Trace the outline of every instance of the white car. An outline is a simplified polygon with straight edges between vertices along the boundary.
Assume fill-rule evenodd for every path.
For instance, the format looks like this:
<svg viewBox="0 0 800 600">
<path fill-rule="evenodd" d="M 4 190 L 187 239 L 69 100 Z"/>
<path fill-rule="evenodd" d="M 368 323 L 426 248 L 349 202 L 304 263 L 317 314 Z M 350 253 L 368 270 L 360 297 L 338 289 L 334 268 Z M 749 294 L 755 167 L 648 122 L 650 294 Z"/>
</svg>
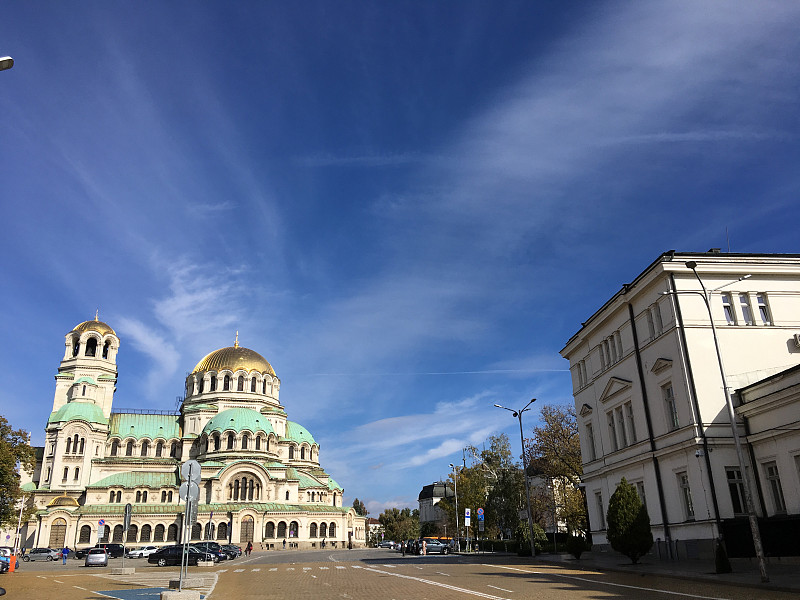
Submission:
<svg viewBox="0 0 800 600">
<path fill-rule="evenodd" d="M 159 548 L 155 546 L 144 546 L 142 547 L 127 549 L 126 556 L 130 558 L 140 558 L 149 557 L 152 553 L 156 552 Z"/>
</svg>

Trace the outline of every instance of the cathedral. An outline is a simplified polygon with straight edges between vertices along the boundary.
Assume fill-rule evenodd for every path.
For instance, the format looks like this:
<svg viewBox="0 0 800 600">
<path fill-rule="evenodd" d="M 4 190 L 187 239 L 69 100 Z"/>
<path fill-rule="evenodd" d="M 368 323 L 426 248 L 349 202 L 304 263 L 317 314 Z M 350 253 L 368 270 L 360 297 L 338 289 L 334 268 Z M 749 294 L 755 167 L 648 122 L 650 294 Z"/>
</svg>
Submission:
<svg viewBox="0 0 800 600">
<path fill-rule="evenodd" d="M 64 354 L 57 372 L 53 408 L 46 423 L 45 447 L 37 448 L 37 465 L 22 488 L 37 511 L 22 531 L 24 547 L 84 547 L 100 542 L 166 545 L 183 541 L 185 528 L 190 540 L 213 540 L 223 543 L 252 544 L 266 549 L 320 547 L 325 540 L 327 547 L 362 546 L 365 540 L 365 519 L 343 504 L 343 488 L 320 466 L 320 447 L 306 427 L 290 420 L 279 400 L 280 381 L 270 363 L 258 353 L 237 344 L 211 352 L 199 361 L 187 377 L 180 410 L 112 409 L 118 374 L 116 360 L 121 343 L 116 331 L 96 318 L 79 324 L 65 336 Z M 202 465 L 197 520 L 184 527 L 185 504 L 179 497 L 181 463 L 192 458 Z M 123 532 L 124 507 L 132 504 L 131 526 Z"/>
</svg>

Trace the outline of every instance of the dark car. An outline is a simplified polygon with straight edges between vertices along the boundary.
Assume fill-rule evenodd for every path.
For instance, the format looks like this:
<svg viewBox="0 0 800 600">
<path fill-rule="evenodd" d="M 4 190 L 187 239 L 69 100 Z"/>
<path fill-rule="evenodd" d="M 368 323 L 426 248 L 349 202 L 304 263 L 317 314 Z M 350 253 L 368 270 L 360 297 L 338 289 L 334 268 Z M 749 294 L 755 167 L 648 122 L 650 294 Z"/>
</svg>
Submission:
<svg viewBox="0 0 800 600">
<path fill-rule="evenodd" d="M 156 564 L 159 566 L 176 565 L 180 565 L 182 561 L 183 551 L 183 545 L 178 545 L 164 547 L 148 556 L 148 563 Z M 199 561 L 206 560 L 208 556 L 205 552 L 199 551 L 190 545 L 187 549 L 188 564 L 196 566 Z"/>
<path fill-rule="evenodd" d="M 198 542 L 192 543 L 192 546 L 203 552 L 208 552 L 213 558 L 214 562 L 218 562 L 230 559 L 229 553 L 223 549 L 217 542 L 208 541 L 206 542 Z"/>
<path fill-rule="evenodd" d="M 90 550 L 94 549 L 94 547 L 86 547 L 84 548 L 75 549 L 71 554 L 74 559 L 84 559 L 88 554 Z"/>
<path fill-rule="evenodd" d="M 431 554 L 437 553 L 446 555 L 450 552 L 450 548 L 447 543 L 434 538 L 424 538 L 426 553 Z"/>
<path fill-rule="evenodd" d="M 105 549 L 108 554 L 109 558 L 119 558 L 123 557 L 125 551 L 123 545 L 118 543 L 99 543 L 94 546 L 96 548 L 101 548 Z"/>
<path fill-rule="evenodd" d="M 411 540 L 407 540 L 406 544 L 406 548 L 405 552 L 408 554 L 419 554 L 419 547 L 418 540 L 412 539 Z"/>
<path fill-rule="evenodd" d="M 236 558 L 242 554 L 242 548 L 236 545 L 232 544 L 221 545 L 221 549 L 227 553 L 231 559 Z"/>
</svg>

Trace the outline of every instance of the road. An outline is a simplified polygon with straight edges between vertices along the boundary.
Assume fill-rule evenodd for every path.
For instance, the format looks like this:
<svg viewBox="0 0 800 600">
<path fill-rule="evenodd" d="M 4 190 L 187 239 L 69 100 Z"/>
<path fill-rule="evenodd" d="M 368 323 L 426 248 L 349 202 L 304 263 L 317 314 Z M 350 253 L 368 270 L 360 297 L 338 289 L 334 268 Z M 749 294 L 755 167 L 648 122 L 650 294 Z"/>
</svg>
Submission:
<svg viewBox="0 0 800 600">
<path fill-rule="evenodd" d="M 201 591 L 210 600 L 300 599 L 327 600 L 448 600 L 478 598 L 493 600 L 628 599 L 651 598 L 669 600 L 697 599 L 704 600 L 789 600 L 794 594 L 671 578 L 594 570 L 583 570 L 511 556 L 402 556 L 389 549 L 356 550 L 278 551 L 254 554 L 208 568 L 190 568 L 190 576 L 201 575 L 205 578 Z M 7 589 L 9 599 L 98 600 L 109 598 L 147 600 L 159 598 L 159 590 L 167 587 L 169 579 L 178 577 L 176 567 L 159 568 L 139 560 L 126 560 L 126 566 L 136 566 L 136 575 L 112 576 L 109 568 L 84 568 L 81 561 L 69 561 L 65 567 L 59 563 L 26 563 L 18 573 L 0 576 L 0 584 Z M 111 566 L 121 566 L 118 558 Z"/>
</svg>

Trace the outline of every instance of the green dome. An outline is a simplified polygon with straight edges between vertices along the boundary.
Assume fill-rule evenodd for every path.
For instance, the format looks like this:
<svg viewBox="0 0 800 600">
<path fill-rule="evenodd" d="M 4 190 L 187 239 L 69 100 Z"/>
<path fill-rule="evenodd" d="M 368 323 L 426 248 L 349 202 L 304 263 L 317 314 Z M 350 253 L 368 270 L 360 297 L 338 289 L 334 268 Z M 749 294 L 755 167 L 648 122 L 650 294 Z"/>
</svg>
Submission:
<svg viewBox="0 0 800 600">
<path fill-rule="evenodd" d="M 104 425 L 108 425 L 108 420 L 104 415 L 102 409 L 97 405 L 90 402 L 73 401 L 62 406 L 59 410 L 52 413 L 48 420 L 48 424 L 72 421 L 84 421 L 88 423 L 95 423 Z"/>
<path fill-rule="evenodd" d="M 306 442 L 311 445 L 315 445 L 316 443 L 313 437 L 306 428 L 295 422 L 287 421 L 286 426 L 286 434 L 285 439 L 287 439 L 300 443 Z"/>
<path fill-rule="evenodd" d="M 203 429 L 203 433 L 208 434 L 214 432 L 220 432 L 231 430 L 238 432 L 248 430 L 254 433 L 262 432 L 268 434 L 274 432 L 270 422 L 264 416 L 255 410 L 244 408 L 233 408 L 222 411 L 215 416 L 207 423 Z"/>
</svg>

